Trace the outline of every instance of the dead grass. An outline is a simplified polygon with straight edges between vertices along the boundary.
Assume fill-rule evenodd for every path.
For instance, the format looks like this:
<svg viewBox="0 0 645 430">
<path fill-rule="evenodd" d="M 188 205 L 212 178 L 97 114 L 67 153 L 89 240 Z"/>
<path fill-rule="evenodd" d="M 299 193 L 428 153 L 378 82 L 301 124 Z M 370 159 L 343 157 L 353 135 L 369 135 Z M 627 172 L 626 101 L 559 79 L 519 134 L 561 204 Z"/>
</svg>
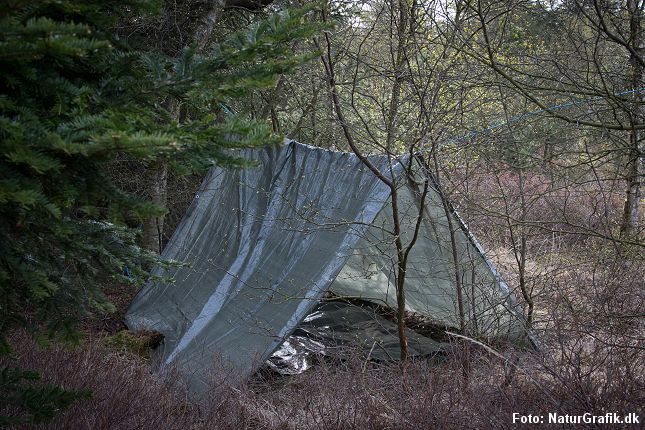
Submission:
<svg viewBox="0 0 645 430">
<path fill-rule="evenodd" d="M 530 414 L 556 412 L 569 414 L 619 412 L 643 412 L 644 398 L 643 369 L 640 350 L 597 343 L 591 351 L 574 342 L 567 344 L 568 354 L 553 354 L 550 348 L 542 354 L 519 353 L 511 350 L 504 352 L 505 361 L 478 347 L 457 346 L 461 352 L 444 364 L 431 366 L 423 362 L 411 362 L 402 368 L 396 364 L 366 364 L 359 360 L 321 365 L 309 372 L 292 377 L 265 380 L 257 378 L 242 385 L 220 368 L 214 374 L 208 398 L 201 405 L 191 401 L 176 379 L 151 373 L 146 362 L 107 348 L 99 341 L 91 340 L 73 351 L 56 345 L 43 350 L 25 336 L 15 338 L 18 365 L 42 372 L 46 380 L 70 388 L 90 388 L 94 394 L 92 399 L 81 402 L 62 412 L 51 422 L 36 428 L 47 429 L 362 429 L 498 429 L 513 428 L 512 413 Z"/>
</svg>

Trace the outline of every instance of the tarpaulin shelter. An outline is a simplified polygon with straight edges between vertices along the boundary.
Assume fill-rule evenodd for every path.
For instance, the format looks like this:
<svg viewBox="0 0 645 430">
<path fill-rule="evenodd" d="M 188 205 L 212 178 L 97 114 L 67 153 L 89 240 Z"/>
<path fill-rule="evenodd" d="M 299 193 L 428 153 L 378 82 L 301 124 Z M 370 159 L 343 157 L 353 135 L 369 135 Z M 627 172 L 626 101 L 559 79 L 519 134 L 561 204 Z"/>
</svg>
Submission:
<svg viewBox="0 0 645 430">
<path fill-rule="evenodd" d="M 242 375 L 250 375 L 270 357 L 299 326 L 317 318 L 312 312 L 327 293 L 390 307 L 396 307 L 394 280 L 395 255 L 393 242 L 390 189 L 362 164 L 355 155 L 315 148 L 292 141 L 280 146 L 240 151 L 240 156 L 258 161 L 258 166 L 241 169 L 211 168 L 192 203 L 162 254 L 163 258 L 188 263 L 181 267 L 153 271 L 173 281 L 149 282 L 136 297 L 125 315 L 129 328 L 160 331 L 166 337 L 159 353 L 162 366 L 174 364 L 197 391 L 201 388 L 216 356 L 228 361 Z M 457 275 L 462 285 L 464 315 L 471 334 L 520 342 L 526 339 L 525 325 L 511 292 L 442 194 L 433 183 L 425 199 L 418 238 L 410 254 L 405 284 L 407 310 L 455 328 L 460 326 L 456 289 Z M 402 216 L 402 242 L 410 242 L 419 212 L 422 180 L 428 174 L 418 157 L 369 156 L 370 161 L 398 184 L 398 201 Z M 367 328 L 365 315 L 345 316 L 344 332 Z M 418 348 L 421 354 L 433 346 L 423 341 Z M 326 317 L 343 314 L 343 309 L 330 309 Z M 317 326 L 333 331 L 334 321 Z M 454 250 L 451 239 L 451 226 L 454 233 Z"/>
</svg>

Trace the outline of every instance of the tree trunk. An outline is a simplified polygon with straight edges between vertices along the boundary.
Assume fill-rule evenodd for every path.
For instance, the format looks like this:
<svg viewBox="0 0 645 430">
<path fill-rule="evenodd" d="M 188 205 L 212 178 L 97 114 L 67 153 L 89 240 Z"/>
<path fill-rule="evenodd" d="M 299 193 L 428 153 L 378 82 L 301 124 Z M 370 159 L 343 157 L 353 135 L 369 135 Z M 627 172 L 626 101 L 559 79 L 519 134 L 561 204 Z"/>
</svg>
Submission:
<svg viewBox="0 0 645 430">
<path fill-rule="evenodd" d="M 192 35 L 188 40 L 188 45 L 196 43 L 198 52 L 203 52 L 207 47 L 218 22 L 225 4 L 224 0 L 217 0 L 212 3 L 212 7 L 200 18 Z M 160 207 L 166 207 L 167 201 L 168 165 L 164 160 L 158 159 L 151 167 L 148 172 L 150 181 L 148 192 L 151 202 Z M 163 233 L 165 215 L 146 220 L 143 225 L 142 240 L 142 246 L 147 249 L 159 253 L 163 250 Z M 170 98 L 163 103 L 173 119 L 180 123 L 183 119 L 181 115 L 181 103 L 177 100 Z"/>
<path fill-rule="evenodd" d="M 405 64 L 406 35 L 409 18 L 409 11 L 406 0 L 398 1 L 399 9 L 399 20 L 397 32 L 398 41 L 396 49 L 396 57 L 394 67 L 395 80 L 392 87 L 390 103 L 386 126 L 386 149 L 391 153 L 395 153 L 394 145 L 398 129 L 398 122 L 401 88 L 404 78 Z M 395 277 L 397 304 L 397 321 L 400 344 L 400 357 L 402 362 L 407 361 L 408 351 L 408 342 L 405 333 L 405 318 L 406 302 L 405 289 L 406 265 L 405 253 L 401 237 L 401 221 L 399 211 L 397 183 L 393 180 L 390 187 L 391 191 L 392 213 L 394 226 L 396 253 L 397 251 L 397 268 Z"/>
<path fill-rule="evenodd" d="M 150 167 L 149 172 L 151 183 L 148 191 L 151 202 L 160 207 L 165 207 L 167 202 L 167 182 L 168 168 L 167 164 L 164 160 L 159 159 Z M 142 246 L 146 249 L 160 253 L 163 248 L 163 237 L 164 215 L 151 218 L 144 221 L 143 226 Z"/>
<path fill-rule="evenodd" d="M 217 0 L 212 2 L 212 6 L 201 19 L 196 28 L 194 33 L 190 39 L 188 44 L 196 42 L 198 52 L 203 52 L 208 45 L 208 43 L 212 35 L 221 16 L 221 13 L 226 3 L 222 0 Z"/>
<path fill-rule="evenodd" d="M 634 91 L 634 106 L 631 123 L 633 128 L 629 132 L 629 142 L 626 177 L 627 187 L 623 218 L 621 226 L 621 235 L 631 236 L 637 233 L 639 229 L 640 207 L 640 202 L 642 194 L 642 183 L 645 172 L 642 147 L 643 131 L 635 127 L 645 122 L 645 94 L 640 91 Z M 627 6 L 630 22 L 630 37 L 633 48 L 630 58 L 630 62 L 632 73 L 632 89 L 636 90 L 645 87 L 645 69 L 641 61 L 645 56 L 645 46 L 642 33 L 642 3 L 638 0 L 627 0 Z"/>
</svg>

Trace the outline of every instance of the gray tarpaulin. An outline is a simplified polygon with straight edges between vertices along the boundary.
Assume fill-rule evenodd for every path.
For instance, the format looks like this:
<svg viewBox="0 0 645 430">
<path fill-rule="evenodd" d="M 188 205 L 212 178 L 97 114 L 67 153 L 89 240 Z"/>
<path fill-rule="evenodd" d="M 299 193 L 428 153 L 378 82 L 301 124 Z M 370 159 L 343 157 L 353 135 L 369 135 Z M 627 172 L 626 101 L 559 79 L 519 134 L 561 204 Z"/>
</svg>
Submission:
<svg viewBox="0 0 645 430">
<path fill-rule="evenodd" d="M 383 304 L 393 305 L 393 260 L 390 222 L 389 189 L 360 163 L 354 154 L 338 153 L 291 142 L 283 146 L 242 151 L 241 155 L 259 162 L 258 167 L 235 170 L 214 168 L 209 172 L 193 202 L 163 253 L 163 258 L 189 263 L 190 266 L 154 271 L 174 281 L 147 284 L 134 300 L 126 315 L 129 328 L 157 330 L 166 336 L 160 353 L 162 365 L 174 363 L 197 391 L 202 387 L 208 370 L 216 356 L 228 360 L 243 375 L 248 375 L 261 365 L 310 312 L 329 288 L 339 295 L 351 295 Z M 440 195 L 432 189 L 425 210 L 425 219 L 417 244 L 411 253 L 407 294 L 409 309 L 456 326 L 455 268 L 447 222 Z M 452 222 L 457 230 L 457 272 L 463 281 L 469 325 L 487 336 L 519 338 L 523 335 L 522 322 L 515 314 L 514 304 L 508 290 L 455 216 Z M 406 215 L 404 239 L 409 240 L 418 206 L 417 190 L 404 176 L 402 163 L 375 155 L 370 161 L 401 184 L 400 204 Z"/>
</svg>

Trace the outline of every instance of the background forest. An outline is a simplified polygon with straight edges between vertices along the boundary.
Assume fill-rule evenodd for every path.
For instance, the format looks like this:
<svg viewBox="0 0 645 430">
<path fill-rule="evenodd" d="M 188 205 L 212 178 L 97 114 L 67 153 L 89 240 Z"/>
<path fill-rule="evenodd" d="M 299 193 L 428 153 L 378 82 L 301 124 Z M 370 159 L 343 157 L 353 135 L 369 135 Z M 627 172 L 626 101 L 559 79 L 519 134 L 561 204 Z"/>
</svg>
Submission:
<svg viewBox="0 0 645 430">
<path fill-rule="evenodd" d="M 0 425 L 79 428 L 513 428 L 512 413 L 639 413 L 643 420 L 644 393 L 645 206 L 645 2 L 640 0 L 495 1 L 423 0 L 296 2 L 279 0 L 93 1 L 7 0 L 0 5 Z M 486 250 L 518 298 L 540 349 L 534 352 L 478 339 L 463 326 L 454 357 L 437 366 L 419 362 L 368 365 L 360 360 L 325 365 L 291 378 L 236 381 L 223 365 L 214 370 L 211 402 L 203 408 L 190 403 L 181 385 L 149 374 L 147 358 L 150 336 L 121 332 L 123 312 L 154 264 L 162 264 L 158 257 L 211 165 L 245 168 L 253 163 L 230 155 L 229 149 L 279 144 L 285 137 L 319 147 L 364 154 L 422 153 L 437 183 Z"/>
</svg>

